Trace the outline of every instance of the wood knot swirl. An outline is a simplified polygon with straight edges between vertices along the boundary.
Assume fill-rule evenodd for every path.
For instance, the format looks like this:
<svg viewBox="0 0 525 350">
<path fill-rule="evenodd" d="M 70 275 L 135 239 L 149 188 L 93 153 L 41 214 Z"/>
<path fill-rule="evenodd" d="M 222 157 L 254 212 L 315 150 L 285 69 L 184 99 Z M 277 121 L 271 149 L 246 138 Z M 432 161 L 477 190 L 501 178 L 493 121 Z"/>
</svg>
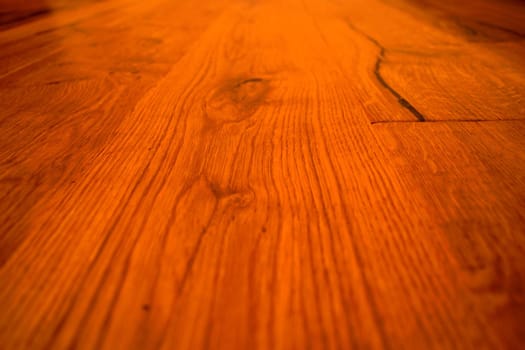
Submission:
<svg viewBox="0 0 525 350">
<path fill-rule="evenodd" d="M 223 186 L 215 182 L 208 181 L 208 187 L 215 197 L 217 201 L 223 201 L 235 207 L 242 208 L 248 207 L 255 200 L 255 195 L 252 189 L 235 189 L 228 186 Z"/>
<path fill-rule="evenodd" d="M 205 118 L 212 124 L 219 124 L 237 122 L 244 120 L 252 116 L 265 101 L 270 89 L 270 81 L 259 77 L 252 77 L 227 81 L 221 85 L 218 89 L 214 90 L 209 97 L 205 100 L 204 107 Z"/>
</svg>

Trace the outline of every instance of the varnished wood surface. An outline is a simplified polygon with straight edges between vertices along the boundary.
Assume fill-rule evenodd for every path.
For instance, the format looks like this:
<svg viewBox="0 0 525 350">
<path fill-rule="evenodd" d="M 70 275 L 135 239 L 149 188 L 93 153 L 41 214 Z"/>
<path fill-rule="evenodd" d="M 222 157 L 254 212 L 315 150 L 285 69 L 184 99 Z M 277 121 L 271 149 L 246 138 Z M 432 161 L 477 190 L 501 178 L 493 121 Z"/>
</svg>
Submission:
<svg viewBox="0 0 525 350">
<path fill-rule="evenodd" d="M 0 349 L 520 349 L 525 343 L 525 5 L 522 1 L 298 0 L 149 0 L 76 1 L 0 0 Z"/>
</svg>

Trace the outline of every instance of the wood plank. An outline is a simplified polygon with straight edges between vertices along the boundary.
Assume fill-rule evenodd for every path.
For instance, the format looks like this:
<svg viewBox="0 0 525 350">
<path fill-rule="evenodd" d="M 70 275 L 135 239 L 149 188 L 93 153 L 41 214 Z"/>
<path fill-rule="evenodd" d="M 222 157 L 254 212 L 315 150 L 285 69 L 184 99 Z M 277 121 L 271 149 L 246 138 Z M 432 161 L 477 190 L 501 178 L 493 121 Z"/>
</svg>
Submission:
<svg viewBox="0 0 525 350">
<path fill-rule="evenodd" d="M 520 3 L 484 1 L 488 9 L 500 9 L 494 16 L 468 12 L 464 6 L 426 1 L 426 8 L 409 1 L 268 0 L 263 2 L 229 1 L 111 1 L 82 2 L 70 9 L 48 2 L 51 11 L 42 18 L 18 22 L 0 32 L 0 228 L 0 349 L 200 349 L 268 349 L 413 348 L 516 349 L 525 341 L 525 273 L 525 95 Z M 474 35 L 457 24 L 457 18 L 477 28 L 482 34 Z M 500 13 L 513 17 L 503 31 Z"/>
<path fill-rule="evenodd" d="M 374 72 L 386 92 L 399 101 L 412 115 L 412 119 L 439 120 L 507 120 L 522 119 L 525 114 L 523 96 L 525 85 L 523 73 L 525 52 L 522 43 L 522 36 L 518 33 L 485 28 L 482 36 L 457 20 L 429 18 L 429 14 L 421 17 L 421 11 L 401 9 L 381 0 L 371 1 L 352 1 L 353 6 L 349 6 L 344 2 L 338 3 L 329 11 L 332 18 L 340 18 L 346 21 L 352 30 L 356 31 L 369 40 L 376 49 L 377 54 Z M 399 119 L 386 117 L 381 118 L 373 117 L 374 123 Z M 525 6 L 521 6 L 521 11 L 516 11 L 517 16 L 523 16 Z"/>
</svg>

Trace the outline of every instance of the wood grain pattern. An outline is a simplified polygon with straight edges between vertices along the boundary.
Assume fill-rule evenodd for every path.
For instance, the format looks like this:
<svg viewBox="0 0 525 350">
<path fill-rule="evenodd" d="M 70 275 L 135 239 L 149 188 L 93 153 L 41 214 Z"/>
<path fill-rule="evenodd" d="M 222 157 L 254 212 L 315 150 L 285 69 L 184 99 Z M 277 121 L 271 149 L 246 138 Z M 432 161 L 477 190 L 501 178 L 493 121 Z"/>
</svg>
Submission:
<svg viewBox="0 0 525 350">
<path fill-rule="evenodd" d="M 204 0 L 197 3 L 189 0 L 27 1 L 0 0 L 0 349 L 465 349 L 519 349 L 525 342 L 525 90 L 525 5 L 519 1 L 476 0 L 475 7 L 451 1 L 373 0 Z"/>
</svg>

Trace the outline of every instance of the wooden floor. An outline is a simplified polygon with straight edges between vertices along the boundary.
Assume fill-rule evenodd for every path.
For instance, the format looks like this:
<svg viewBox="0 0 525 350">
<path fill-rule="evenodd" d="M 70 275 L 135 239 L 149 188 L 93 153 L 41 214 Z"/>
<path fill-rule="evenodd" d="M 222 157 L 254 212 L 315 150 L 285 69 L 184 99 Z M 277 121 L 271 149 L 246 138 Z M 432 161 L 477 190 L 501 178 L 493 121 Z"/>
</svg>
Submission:
<svg viewBox="0 0 525 350">
<path fill-rule="evenodd" d="M 517 349 L 525 347 L 525 2 L 505 0 L 199 0 L 0 0 L 0 349 Z"/>
</svg>

